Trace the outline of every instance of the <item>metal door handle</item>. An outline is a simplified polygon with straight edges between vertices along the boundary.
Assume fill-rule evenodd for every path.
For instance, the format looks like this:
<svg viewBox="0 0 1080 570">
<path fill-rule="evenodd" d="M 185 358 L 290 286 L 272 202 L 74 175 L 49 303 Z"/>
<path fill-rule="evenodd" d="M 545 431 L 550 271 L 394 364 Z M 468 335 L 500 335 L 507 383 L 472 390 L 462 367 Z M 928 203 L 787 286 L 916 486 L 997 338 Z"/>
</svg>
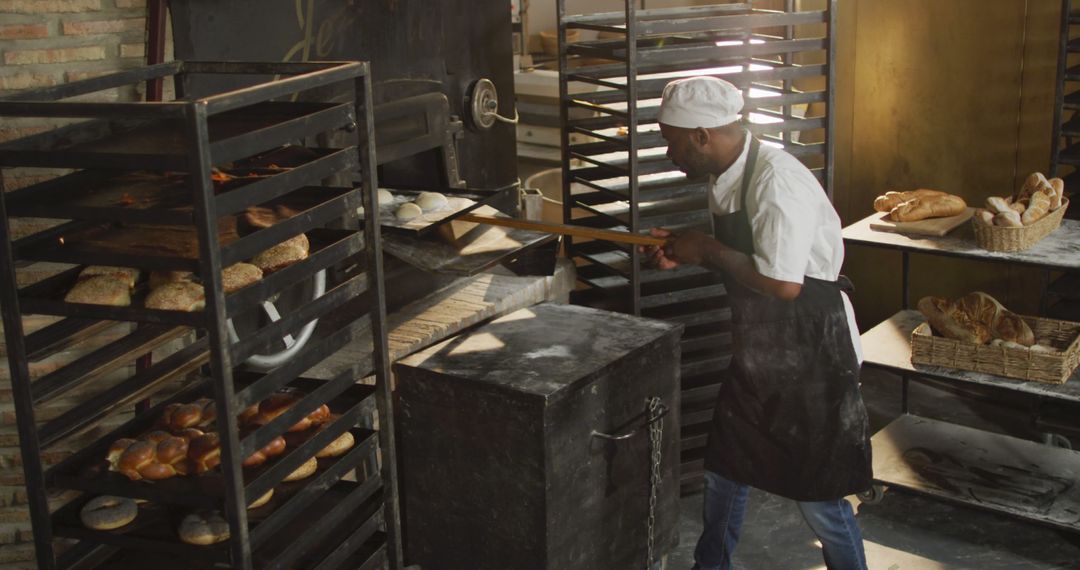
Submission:
<svg viewBox="0 0 1080 570">
<path fill-rule="evenodd" d="M 657 414 L 640 425 L 622 434 L 609 434 L 593 430 L 590 436 L 602 439 L 616 441 L 629 439 L 639 431 L 662 419 L 671 410 L 665 405 L 661 403 Z"/>
</svg>

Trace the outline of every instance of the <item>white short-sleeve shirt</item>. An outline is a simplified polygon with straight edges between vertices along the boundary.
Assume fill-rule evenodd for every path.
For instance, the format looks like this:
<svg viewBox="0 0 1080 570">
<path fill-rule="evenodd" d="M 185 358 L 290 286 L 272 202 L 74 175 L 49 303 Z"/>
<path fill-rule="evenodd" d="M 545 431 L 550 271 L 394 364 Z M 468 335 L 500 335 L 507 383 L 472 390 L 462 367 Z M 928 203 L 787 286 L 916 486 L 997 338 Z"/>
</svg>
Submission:
<svg viewBox="0 0 1080 570">
<path fill-rule="evenodd" d="M 834 281 L 839 277 L 844 257 L 840 218 L 814 175 L 796 158 L 780 149 L 762 143 L 748 191 L 747 214 L 754 233 L 754 253 L 752 259 L 758 272 L 773 279 L 802 284 L 805 277 Z M 735 162 L 725 173 L 710 182 L 709 207 L 713 214 L 724 215 L 741 210 L 740 186 L 746 166 L 751 137 L 747 134 L 743 150 Z M 854 348 L 860 364 L 863 360 L 860 340 L 852 306 L 846 294 L 841 293 Z"/>
</svg>

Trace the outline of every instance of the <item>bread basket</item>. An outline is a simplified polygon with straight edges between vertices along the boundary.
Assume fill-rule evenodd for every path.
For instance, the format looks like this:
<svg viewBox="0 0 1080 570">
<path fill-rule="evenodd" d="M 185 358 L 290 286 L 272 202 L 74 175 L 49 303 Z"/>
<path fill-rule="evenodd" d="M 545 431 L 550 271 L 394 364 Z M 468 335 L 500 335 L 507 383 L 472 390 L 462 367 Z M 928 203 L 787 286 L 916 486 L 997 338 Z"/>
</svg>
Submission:
<svg viewBox="0 0 1080 570">
<path fill-rule="evenodd" d="M 987 225 L 979 220 L 977 216 L 972 218 L 973 227 L 977 244 L 984 249 L 991 251 L 1019 251 L 1027 249 L 1033 246 L 1059 227 L 1069 203 L 1068 199 L 1064 199 L 1061 206 L 1034 223 L 1023 227 L 1011 227 Z"/>
<path fill-rule="evenodd" d="M 1064 384 L 1080 364 L 1080 323 L 1026 316 L 1022 316 L 1034 333 L 1037 341 L 1052 346 L 1052 351 L 1042 351 L 959 341 L 933 335 L 929 323 L 922 323 L 912 331 L 912 363 L 973 371 L 1011 378 L 1055 384 Z"/>
</svg>

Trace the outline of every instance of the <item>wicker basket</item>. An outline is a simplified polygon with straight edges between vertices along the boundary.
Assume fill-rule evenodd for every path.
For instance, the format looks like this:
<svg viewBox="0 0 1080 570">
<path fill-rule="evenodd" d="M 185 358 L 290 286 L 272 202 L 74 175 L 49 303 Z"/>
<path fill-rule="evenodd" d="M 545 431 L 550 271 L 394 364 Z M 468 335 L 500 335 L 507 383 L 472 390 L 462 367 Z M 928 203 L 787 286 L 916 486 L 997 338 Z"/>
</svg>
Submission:
<svg viewBox="0 0 1080 570">
<path fill-rule="evenodd" d="M 964 342 L 933 335 L 928 323 L 922 323 L 912 332 L 912 363 L 939 366 L 972 371 L 1025 380 L 1056 384 L 1064 384 L 1080 364 L 1080 323 L 1024 316 L 1039 342 L 1051 345 L 1053 352 L 1044 352 Z"/>
<path fill-rule="evenodd" d="M 977 218 L 973 216 L 972 220 L 976 241 L 979 246 L 990 251 L 1018 251 L 1027 249 L 1033 246 L 1059 227 L 1068 206 L 1068 200 L 1064 199 L 1060 207 L 1034 223 L 1023 227 L 988 226 Z"/>
</svg>

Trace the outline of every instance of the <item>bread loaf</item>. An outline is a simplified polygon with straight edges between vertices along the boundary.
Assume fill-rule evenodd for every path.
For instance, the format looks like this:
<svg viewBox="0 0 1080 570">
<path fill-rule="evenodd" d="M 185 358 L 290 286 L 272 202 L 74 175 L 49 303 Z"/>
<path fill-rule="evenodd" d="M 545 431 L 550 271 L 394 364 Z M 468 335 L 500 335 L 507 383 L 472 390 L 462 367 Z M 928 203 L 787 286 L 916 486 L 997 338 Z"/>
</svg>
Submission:
<svg viewBox="0 0 1080 570">
<path fill-rule="evenodd" d="M 131 302 L 131 289 L 126 280 L 119 279 L 113 275 L 95 275 L 80 279 L 64 297 L 64 302 L 73 303 L 114 306 L 129 306 Z"/>
<path fill-rule="evenodd" d="M 187 474 L 189 470 L 187 461 L 188 443 L 185 439 L 162 432 L 153 432 L 138 440 L 124 439 L 118 440 L 110 447 L 108 457 L 111 470 L 120 472 L 132 480 L 159 480 Z"/>
<path fill-rule="evenodd" d="M 1051 199 L 1050 211 L 1054 211 L 1061 207 L 1064 197 L 1064 181 L 1060 178 L 1055 178 L 1050 180 L 1050 184 L 1054 191 L 1054 194 Z"/>
<path fill-rule="evenodd" d="M 224 292 L 228 294 L 253 284 L 257 282 L 263 278 L 263 271 L 256 266 L 248 263 L 240 263 L 231 265 L 222 270 L 222 280 Z"/>
<path fill-rule="evenodd" d="M 228 522 L 217 511 L 192 513 L 184 517 L 178 529 L 178 535 L 183 542 L 195 545 L 205 546 L 221 542 L 230 538 L 230 530 Z"/>
<path fill-rule="evenodd" d="M 985 209 L 981 209 L 976 212 L 976 219 L 982 223 L 986 225 L 994 225 L 994 219 L 995 213 Z"/>
<path fill-rule="evenodd" d="M 191 282 L 194 278 L 193 273 L 188 271 L 154 271 L 150 273 L 148 285 L 151 291 L 167 283 L 180 282 Z"/>
<path fill-rule="evenodd" d="M 221 457 L 220 438 L 216 432 L 211 432 L 199 437 L 192 439 L 188 448 L 188 459 L 191 467 L 191 471 L 196 474 L 203 474 L 213 469 L 220 464 Z"/>
<path fill-rule="evenodd" d="M 1051 199 L 1047 193 L 1040 191 L 1032 194 L 1027 208 L 1021 216 L 1022 224 L 1028 225 L 1036 222 L 1044 217 L 1049 213 L 1051 205 Z"/>
<path fill-rule="evenodd" d="M 986 203 L 987 209 L 995 213 L 1003 213 L 1012 210 L 1010 202 L 1001 197 L 991 196 L 986 199 Z"/>
<path fill-rule="evenodd" d="M 1010 211 L 999 213 L 994 216 L 994 225 L 1006 227 L 1022 227 L 1023 225 L 1021 215 L 1011 210 Z"/>
<path fill-rule="evenodd" d="M 140 274 L 138 269 L 122 267 L 106 266 L 88 266 L 81 271 L 79 275 L 79 280 L 95 276 L 111 276 L 127 284 L 128 288 L 134 288 L 136 282 Z"/>
<path fill-rule="evenodd" d="M 890 191 L 876 198 L 874 204 L 875 210 L 881 212 L 890 212 L 896 207 L 903 203 L 916 198 L 925 198 L 948 195 L 944 192 L 926 189 L 919 189 L 911 191 Z"/>
<path fill-rule="evenodd" d="M 903 203 L 891 210 L 890 217 L 893 221 L 902 222 L 918 221 L 923 219 L 954 216 L 963 213 L 967 206 L 963 199 L 957 196 L 949 195 L 915 198 Z"/>
<path fill-rule="evenodd" d="M 193 282 L 181 281 L 167 283 L 151 291 L 145 301 L 146 308 L 150 309 L 192 312 L 202 310 L 205 306 L 205 294 L 202 286 Z"/>
<path fill-rule="evenodd" d="M 307 258 L 310 247 L 309 241 L 303 233 L 292 238 L 256 255 L 251 262 L 266 274 L 272 273 Z"/>
<path fill-rule="evenodd" d="M 167 429 L 175 433 L 190 428 L 207 426 L 216 419 L 216 406 L 214 400 L 207 398 L 200 398 L 194 402 L 186 404 L 173 403 L 165 407 L 159 424 L 163 429 Z"/>
<path fill-rule="evenodd" d="M 259 404 L 259 413 L 250 419 L 250 424 L 257 426 L 265 425 L 287 411 L 294 405 L 303 398 L 303 394 L 293 391 L 273 393 Z M 291 427 L 286 431 L 293 432 L 302 431 L 325 422 L 330 418 L 330 409 L 324 404 L 314 410 Z"/>
<path fill-rule="evenodd" d="M 932 328 L 942 336 L 965 342 L 984 344 L 994 339 L 1017 343 L 1026 346 L 1032 345 L 1035 341 L 1033 332 L 1023 319 L 1005 308 L 994 297 L 982 292 L 974 292 L 952 302 L 940 297 L 925 297 L 919 301 L 918 308 L 926 317 Z"/>
<path fill-rule="evenodd" d="M 241 464 L 245 467 L 254 467 L 263 464 L 270 458 L 281 454 L 285 451 L 287 446 L 285 437 L 277 436 L 268 443 L 268 444 L 245 459 Z M 256 430 L 249 428 L 241 431 L 241 439 L 246 437 Z"/>
</svg>

